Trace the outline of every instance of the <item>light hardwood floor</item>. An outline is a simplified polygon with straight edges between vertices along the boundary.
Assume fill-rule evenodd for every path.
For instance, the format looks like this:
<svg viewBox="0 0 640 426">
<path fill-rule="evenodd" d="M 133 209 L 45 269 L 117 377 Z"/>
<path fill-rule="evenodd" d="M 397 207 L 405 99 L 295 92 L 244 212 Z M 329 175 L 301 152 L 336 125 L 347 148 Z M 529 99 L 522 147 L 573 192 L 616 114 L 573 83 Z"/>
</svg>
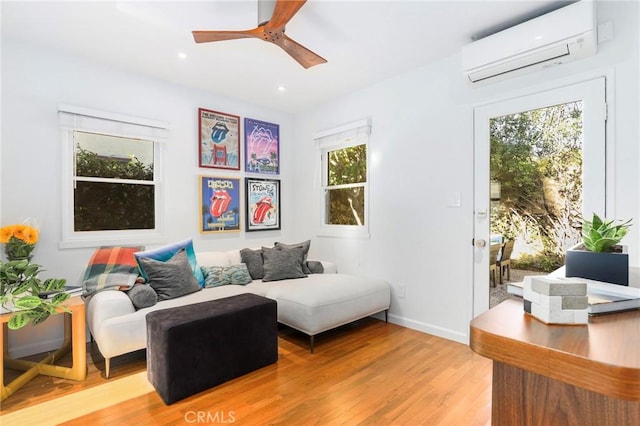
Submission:
<svg viewBox="0 0 640 426">
<path fill-rule="evenodd" d="M 270 424 L 303 425 L 311 424 L 324 425 L 486 425 L 490 423 L 491 395 L 491 361 L 472 352 L 467 346 L 374 319 L 369 318 L 317 337 L 315 354 L 308 353 L 306 337 L 288 328 L 280 329 L 279 362 L 168 406 L 153 391 L 76 418 L 63 424 L 68 425 L 160 425 L 219 424 L 259 425 Z M 117 358 L 112 361 L 112 378 L 104 379 L 104 362 L 94 347 L 89 344 L 89 377 L 82 382 L 40 376 L 3 402 L 1 414 L 5 414 L 97 386 L 144 371 L 146 367 L 144 351 Z M 11 371 L 4 373 L 11 379 Z"/>
</svg>

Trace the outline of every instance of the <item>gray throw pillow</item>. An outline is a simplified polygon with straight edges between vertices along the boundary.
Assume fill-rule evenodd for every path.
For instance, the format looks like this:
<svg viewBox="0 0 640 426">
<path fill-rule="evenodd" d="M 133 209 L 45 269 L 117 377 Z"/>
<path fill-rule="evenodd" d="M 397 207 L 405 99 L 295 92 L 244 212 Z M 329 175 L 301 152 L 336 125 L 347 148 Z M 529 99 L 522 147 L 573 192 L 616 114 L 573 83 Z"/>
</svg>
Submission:
<svg viewBox="0 0 640 426">
<path fill-rule="evenodd" d="M 126 292 L 133 304 L 136 309 L 140 309 L 153 306 L 158 302 L 158 296 L 156 292 L 151 286 L 144 284 L 136 283 L 130 290 Z"/>
<path fill-rule="evenodd" d="M 324 273 L 324 268 L 322 262 L 318 261 L 307 261 L 305 263 L 311 274 L 320 274 Z"/>
<path fill-rule="evenodd" d="M 180 249 L 175 255 L 165 262 L 149 258 L 139 258 L 138 261 L 143 265 L 148 277 L 148 283 L 157 292 L 159 301 L 172 299 L 192 293 L 201 290 L 201 288 L 193 273 L 192 269 L 189 263 L 185 249 Z"/>
<path fill-rule="evenodd" d="M 263 260 L 263 253 L 262 249 L 253 250 L 248 248 L 240 250 L 241 259 L 242 263 L 246 264 L 249 272 L 253 280 L 261 279 L 264 277 Z"/>
<path fill-rule="evenodd" d="M 263 247 L 264 267 L 264 275 L 263 282 L 287 279 L 303 278 L 307 276 L 302 270 L 303 248 L 298 248 L 284 249 Z"/>
<path fill-rule="evenodd" d="M 308 240 L 303 242 L 295 244 L 286 244 L 278 242 L 275 242 L 274 246 L 280 248 L 286 249 L 297 248 L 303 248 L 303 258 L 302 269 L 305 274 L 310 274 L 312 273 L 306 263 L 310 246 L 311 241 Z"/>
</svg>

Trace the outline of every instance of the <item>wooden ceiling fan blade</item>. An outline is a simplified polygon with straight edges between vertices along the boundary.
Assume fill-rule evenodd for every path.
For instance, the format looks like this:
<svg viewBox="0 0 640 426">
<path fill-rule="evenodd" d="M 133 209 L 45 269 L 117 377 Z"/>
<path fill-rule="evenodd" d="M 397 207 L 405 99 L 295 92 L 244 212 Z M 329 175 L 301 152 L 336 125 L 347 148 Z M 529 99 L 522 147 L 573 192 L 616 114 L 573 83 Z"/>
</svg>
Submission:
<svg viewBox="0 0 640 426">
<path fill-rule="evenodd" d="M 277 0 L 273 12 L 272 17 L 266 25 L 266 28 L 277 28 L 284 27 L 289 21 L 308 0 Z"/>
<path fill-rule="evenodd" d="M 256 37 L 260 37 L 263 31 L 256 32 L 257 28 L 253 30 L 222 31 L 192 31 L 193 36 L 196 43 L 202 43 L 238 39 L 243 38 Z"/>
<path fill-rule="evenodd" d="M 276 39 L 271 42 L 279 46 L 284 50 L 305 68 L 307 68 L 327 62 L 325 59 L 283 34 L 282 37 Z"/>
</svg>

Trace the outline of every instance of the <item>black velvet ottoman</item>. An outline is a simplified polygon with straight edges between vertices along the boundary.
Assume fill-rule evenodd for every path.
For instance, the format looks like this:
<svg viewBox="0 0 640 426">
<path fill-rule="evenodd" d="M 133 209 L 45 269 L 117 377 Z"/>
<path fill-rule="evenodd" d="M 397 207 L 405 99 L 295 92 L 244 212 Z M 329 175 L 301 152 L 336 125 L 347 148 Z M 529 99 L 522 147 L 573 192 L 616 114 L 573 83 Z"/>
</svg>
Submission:
<svg viewBox="0 0 640 426">
<path fill-rule="evenodd" d="M 243 294 L 230 297 L 168 309 L 150 312 L 146 315 L 147 333 L 147 371 L 148 379 L 165 402 L 169 404 L 275 362 L 278 358 L 277 305 L 274 300 L 251 294 Z"/>
</svg>

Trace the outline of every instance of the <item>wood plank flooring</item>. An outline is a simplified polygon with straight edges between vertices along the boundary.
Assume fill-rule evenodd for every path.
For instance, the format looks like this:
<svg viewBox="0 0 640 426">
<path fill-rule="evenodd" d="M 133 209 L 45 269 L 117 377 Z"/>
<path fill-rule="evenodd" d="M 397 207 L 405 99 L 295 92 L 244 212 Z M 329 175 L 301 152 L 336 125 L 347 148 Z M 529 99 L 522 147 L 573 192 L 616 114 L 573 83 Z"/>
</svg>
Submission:
<svg viewBox="0 0 640 426">
<path fill-rule="evenodd" d="M 306 336 L 287 328 L 280 329 L 279 362 L 168 406 L 153 390 L 123 402 L 116 402 L 96 411 L 56 423 L 67 425 L 162 425 L 217 424 L 262 425 L 268 424 L 313 425 L 486 425 L 490 423 L 491 395 L 491 361 L 472 352 L 467 346 L 374 319 L 368 318 L 317 337 L 315 354 L 308 353 Z M 2 415 L 76 393 L 75 404 L 81 405 L 91 403 L 82 399 L 82 391 L 145 371 L 146 365 L 144 350 L 112 360 L 111 379 L 104 379 L 104 361 L 91 343 L 88 348 L 88 378 L 82 382 L 39 376 L 1 404 Z M 11 378 L 11 372 L 6 369 L 4 377 Z"/>
</svg>

